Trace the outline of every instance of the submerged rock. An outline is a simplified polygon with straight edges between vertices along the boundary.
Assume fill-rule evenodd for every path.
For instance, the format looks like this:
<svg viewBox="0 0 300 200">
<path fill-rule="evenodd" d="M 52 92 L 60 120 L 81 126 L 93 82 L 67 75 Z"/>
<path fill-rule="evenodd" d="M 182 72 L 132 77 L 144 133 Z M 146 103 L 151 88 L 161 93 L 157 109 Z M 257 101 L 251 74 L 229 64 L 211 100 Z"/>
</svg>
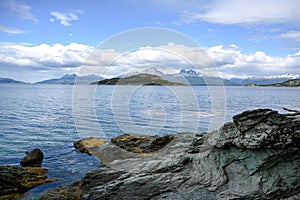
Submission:
<svg viewBox="0 0 300 200">
<path fill-rule="evenodd" d="M 27 167 L 7 166 L 0 166 L 0 199 L 12 199 L 22 196 L 20 195 L 36 186 L 55 181 L 55 179 L 47 179 L 47 176 L 45 175 L 48 171 L 47 169 L 38 167 Z"/>
<path fill-rule="evenodd" d="M 141 151 L 145 145 L 150 144 L 145 140 L 140 140 L 141 136 L 123 136 L 101 145 L 93 155 L 97 156 L 103 163 L 102 167 L 89 173 L 79 181 L 68 187 L 47 193 L 43 199 L 56 199 L 55 196 L 65 194 L 75 188 L 79 199 L 151 199 L 155 200 L 162 199 L 172 200 L 199 199 L 217 200 L 222 199 L 247 199 L 251 200 L 272 199 L 291 199 L 299 197 L 300 191 L 300 177 L 299 130 L 300 122 L 298 117 L 285 115 L 269 109 L 257 109 L 259 110 L 248 111 L 233 117 L 233 122 L 225 124 L 220 130 L 200 136 L 192 133 L 184 133 L 176 134 L 164 147 L 151 152 L 135 153 Z M 131 141 L 139 141 L 137 145 Z"/>
<path fill-rule="evenodd" d="M 26 152 L 27 155 L 22 159 L 20 163 L 22 165 L 20 166 L 27 167 L 41 167 L 42 162 L 44 157 L 44 155 L 42 151 L 40 149 L 36 148 L 37 149 L 34 149 L 30 152 Z"/>
</svg>

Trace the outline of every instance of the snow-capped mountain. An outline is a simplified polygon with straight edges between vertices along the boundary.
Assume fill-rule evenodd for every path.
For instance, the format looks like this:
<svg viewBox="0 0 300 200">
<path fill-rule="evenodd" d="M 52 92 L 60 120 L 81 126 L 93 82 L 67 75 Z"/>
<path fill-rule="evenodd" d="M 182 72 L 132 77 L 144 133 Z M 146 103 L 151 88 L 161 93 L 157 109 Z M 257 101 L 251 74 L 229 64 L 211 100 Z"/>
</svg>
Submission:
<svg viewBox="0 0 300 200">
<path fill-rule="evenodd" d="M 263 78 L 270 79 L 282 78 L 295 79 L 300 79 L 300 74 L 297 75 L 293 74 L 282 74 L 284 75 L 271 76 L 267 76 Z"/>
<path fill-rule="evenodd" d="M 136 71 L 128 73 L 122 76 L 123 77 L 127 77 L 136 75 L 141 74 L 149 74 L 156 75 L 171 82 L 175 82 L 184 84 L 195 85 L 222 85 L 223 83 L 226 85 L 235 85 L 229 81 L 224 79 L 224 80 L 218 77 L 205 76 L 196 70 L 192 69 L 182 69 L 178 72 L 173 74 L 166 74 L 160 71 L 155 68 L 150 68 L 142 71 Z"/>
<path fill-rule="evenodd" d="M 184 76 L 201 76 L 201 73 L 195 70 L 191 69 L 181 69 L 179 73 L 177 74 Z"/>
<path fill-rule="evenodd" d="M 246 79 L 234 78 L 230 79 L 231 82 L 236 84 L 238 85 L 255 84 L 273 84 L 280 83 L 293 79 L 299 79 L 300 77 L 300 75 L 282 75 L 278 76 L 272 76 L 259 78 L 255 77 L 248 78 Z"/>
<path fill-rule="evenodd" d="M 155 68 L 150 68 L 148 69 L 147 69 L 141 72 L 143 73 L 155 75 L 159 76 L 163 76 L 165 74 Z"/>
<path fill-rule="evenodd" d="M 165 75 L 165 74 L 155 68 L 148 68 L 148 69 L 137 71 L 139 70 L 135 71 L 131 71 L 122 75 L 121 77 L 127 77 L 136 75 L 141 74 L 147 74 L 156 75 L 162 77 Z"/>
</svg>

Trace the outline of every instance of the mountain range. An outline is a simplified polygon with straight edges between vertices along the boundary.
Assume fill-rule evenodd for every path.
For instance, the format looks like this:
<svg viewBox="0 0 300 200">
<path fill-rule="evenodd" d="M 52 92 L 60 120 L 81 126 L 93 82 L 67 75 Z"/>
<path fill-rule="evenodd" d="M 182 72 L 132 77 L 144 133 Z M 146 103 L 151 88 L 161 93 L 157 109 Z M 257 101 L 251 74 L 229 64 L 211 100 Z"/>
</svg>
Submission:
<svg viewBox="0 0 300 200">
<path fill-rule="evenodd" d="M 60 78 L 50 79 L 39 82 L 36 82 L 36 84 L 67 84 L 71 85 L 78 84 L 89 84 L 89 83 L 101 80 L 105 79 L 104 78 L 93 74 L 84 76 L 79 76 L 75 74 L 67 74 Z"/>
<path fill-rule="evenodd" d="M 224 81 L 224 85 L 236 85 L 238 84 L 231 83 L 229 80 L 223 79 L 216 77 L 206 76 L 195 70 L 191 69 L 182 69 L 176 74 L 166 74 L 154 68 L 150 68 L 140 72 L 132 72 L 124 74 L 122 77 L 128 77 L 140 74 L 149 74 L 159 76 L 164 79 L 170 82 L 174 82 L 186 85 L 198 85 L 202 86 L 209 85 L 222 85 Z"/>
<path fill-rule="evenodd" d="M 128 77 L 140 74 L 149 74 L 158 76 L 170 82 L 174 82 L 182 84 L 195 85 L 205 86 L 206 85 L 219 85 L 223 84 L 226 86 L 242 86 L 251 84 L 258 85 L 264 85 L 281 83 L 289 80 L 296 79 L 300 79 L 300 75 L 292 76 L 293 75 L 281 76 L 275 76 L 271 77 L 259 78 L 254 77 L 243 79 L 239 78 L 223 79 L 219 77 L 207 76 L 193 69 L 180 69 L 179 73 L 173 74 L 167 74 L 163 73 L 155 68 L 150 68 L 140 72 L 133 72 L 127 73 L 115 78 L 121 78 Z M 59 78 L 50 79 L 34 83 L 37 84 L 71 84 L 69 85 L 78 84 L 88 84 L 99 81 L 104 80 L 105 78 L 93 74 L 84 76 L 79 76 L 75 74 L 67 74 Z M 12 79 L 6 78 L 0 78 L 0 83 L 23 83 L 25 82 L 17 81 Z"/>
<path fill-rule="evenodd" d="M 250 78 L 244 79 L 234 78 L 230 79 L 231 82 L 236 84 L 239 85 L 256 84 L 254 85 L 267 84 L 272 84 L 281 83 L 292 79 L 288 77 L 280 77 L 264 78 L 258 78 L 252 77 L 254 78 Z"/>
</svg>

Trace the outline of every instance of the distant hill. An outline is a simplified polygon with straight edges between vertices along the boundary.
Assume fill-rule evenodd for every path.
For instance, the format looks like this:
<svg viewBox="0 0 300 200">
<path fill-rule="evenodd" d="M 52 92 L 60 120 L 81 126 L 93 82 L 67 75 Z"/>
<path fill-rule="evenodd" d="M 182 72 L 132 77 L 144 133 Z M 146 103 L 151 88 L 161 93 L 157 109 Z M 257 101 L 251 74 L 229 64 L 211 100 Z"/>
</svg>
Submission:
<svg viewBox="0 0 300 200">
<path fill-rule="evenodd" d="M 173 82 L 171 82 L 162 78 L 159 76 L 151 74 L 143 74 L 145 73 L 142 74 L 134 75 L 122 78 L 117 78 L 107 79 L 91 83 L 93 85 L 161 85 L 176 86 L 185 85 L 185 84 Z"/>
<path fill-rule="evenodd" d="M 19 81 L 17 81 L 13 79 L 8 78 L 4 78 L 0 77 L 0 84 L 3 83 L 16 83 L 25 84 L 25 82 Z"/>
<path fill-rule="evenodd" d="M 263 78 L 259 78 L 254 77 L 250 78 L 242 79 L 237 78 L 233 78 L 229 80 L 232 84 L 233 83 L 237 85 L 241 85 L 254 84 L 256 85 L 261 84 L 274 84 L 279 83 L 290 80 L 292 78 L 285 77 L 281 77 Z"/>
<path fill-rule="evenodd" d="M 262 86 L 267 87 L 265 86 L 280 87 L 300 87 L 300 79 L 291 79 L 293 80 L 288 80 L 280 83 L 270 84 L 248 84 L 245 86 Z"/>
<path fill-rule="evenodd" d="M 88 84 L 95 81 L 101 80 L 105 79 L 103 78 L 95 75 L 79 76 L 75 74 L 67 74 L 60 78 L 50 79 L 39 82 L 36 82 L 36 84 L 71 84 L 69 85 L 78 84 Z"/>
</svg>

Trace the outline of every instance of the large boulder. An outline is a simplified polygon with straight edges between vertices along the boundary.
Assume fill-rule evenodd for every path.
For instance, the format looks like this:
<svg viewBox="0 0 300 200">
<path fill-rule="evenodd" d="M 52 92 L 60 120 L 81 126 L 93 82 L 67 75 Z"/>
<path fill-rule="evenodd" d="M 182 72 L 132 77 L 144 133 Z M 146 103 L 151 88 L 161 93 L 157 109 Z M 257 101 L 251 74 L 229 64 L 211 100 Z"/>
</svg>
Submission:
<svg viewBox="0 0 300 200">
<path fill-rule="evenodd" d="M 43 152 L 40 149 L 36 148 L 34 149 L 30 152 L 26 152 L 27 155 L 20 161 L 21 166 L 24 167 L 41 167 L 41 166 L 44 156 Z"/>
<path fill-rule="evenodd" d="M 79 181 L 67 187 L 47 193 L 42 199 L 54 199 L 58 196 L 63 200 L 67 193 L 76 191 L 76 198 L 85 199 L 136 199 L 169 200 L 206 199 L 210 200 L 231 199 L 259 200 L 264 199 L 298 199 L 300 192 L 300 180 L 299 127 L 300 123 L 299 117 L 281 114 L 269 109 L 257 109 L 259 110 L 248 111 L 233 117 L 233 122 L 225 124 L 220 130 L 202 135 L 187 133 L 182 133 L 174 135 L 173 139 L 162 148 L 149 152 L 135 153 L 131 151 L 139 152 L 141 148 L 148 144 L 147 140 L 141 140 L 141 136 L 130 135 L 119 137 L 100 146 L 94 155 L 101 160 L 104 166 L 89 173 Z M 139 141 L 137 146 L 134 141 Z M 113 141 L 118 139 L 120 142 Z"/>
</svg>

